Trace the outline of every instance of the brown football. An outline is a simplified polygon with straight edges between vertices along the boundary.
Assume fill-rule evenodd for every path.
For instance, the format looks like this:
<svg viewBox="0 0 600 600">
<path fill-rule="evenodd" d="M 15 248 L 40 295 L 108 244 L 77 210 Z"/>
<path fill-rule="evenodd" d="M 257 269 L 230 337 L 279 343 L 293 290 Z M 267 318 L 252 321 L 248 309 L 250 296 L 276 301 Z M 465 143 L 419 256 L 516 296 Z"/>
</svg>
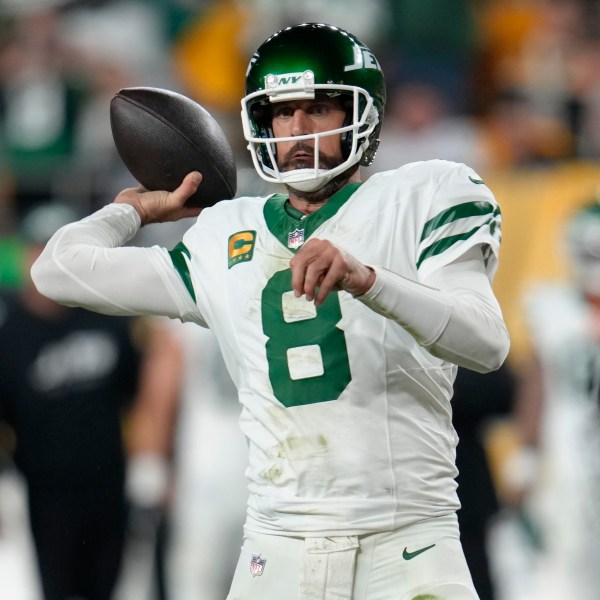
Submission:
<svg viewBox="0 0 600 600">
<path fill-rule="evenodd" d="M 126 167 L 137 181 L 149 190 L 173 190 L 178 187 L 187 173 L 197 169 L 204 177 L 196 192 L 187 202 L 188 206 L 208 207 L 221 200 L 234 198 L 237 186 L 237 175 L 233 151 L 223 130 L 214 117 L 202 106 L 184 95 L 165 89 L 146 87 L 123 88 L 115 94 L 110 103 L 110 116 L 112 135 L 118 152 Z"/>
</svg>

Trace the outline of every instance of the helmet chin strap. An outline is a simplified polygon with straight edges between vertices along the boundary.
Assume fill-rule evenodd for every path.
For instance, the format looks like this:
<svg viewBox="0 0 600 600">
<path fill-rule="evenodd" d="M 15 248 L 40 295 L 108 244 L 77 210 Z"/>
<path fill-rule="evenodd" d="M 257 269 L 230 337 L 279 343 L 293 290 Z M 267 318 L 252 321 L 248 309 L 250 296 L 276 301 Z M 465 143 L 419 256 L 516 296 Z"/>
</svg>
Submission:
<svg viewBox="0 0 600 600">
<path fill-rule="evenodd" d="M 320 176 L 314 177 L 314 170 L 310 169 L 296 170 L 291 173 L 298 174 L 299 171 L 309 171 L 311 177 L 305 181 L 291 183 L 293 184 L 286 183 L 287 187 L 295 190 L 301 194 L 312 194 L 324 190 L 320 194 L 326 193 L 330 197 L 343 187 L 352 175 L 358 170 L 359 166 L 357 162 L 348 167 L 344 172 L 334 174 L 330 171 L 326 170 L 319 170 Z M 283 184 L 286 181 L 282 180 Z"/>
<path fill-rule="evenodd" d="M 298 169 L 284 173 L 283 172 L 280 176 L 282 183 L 296 190 L 303 192 L 311 192 L 319 190 L 332 180 L 336 176 L 328 170 L 323 170 L 319 169 L 315 178 L 315 169 Z M 295 178 L 305 175 L 306 179 L 298 181 L 299 180 L 287 183 L 286 178 Z"/>
</svg>

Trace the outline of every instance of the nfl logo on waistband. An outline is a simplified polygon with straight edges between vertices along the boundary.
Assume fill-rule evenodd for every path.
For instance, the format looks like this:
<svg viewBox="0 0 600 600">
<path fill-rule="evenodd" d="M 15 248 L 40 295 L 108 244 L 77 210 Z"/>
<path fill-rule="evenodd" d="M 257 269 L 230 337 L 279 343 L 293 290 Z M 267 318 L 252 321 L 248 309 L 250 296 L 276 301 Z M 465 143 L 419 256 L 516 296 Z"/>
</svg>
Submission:
<svg viewBox="0 0 600 600">
<path fill-rule="evenodd" d="M 266 563 L 266 559 L 261 558 L 260 554 L 258 555 L 252 555 L 250 566 L 250 570 L 253 577 L 260 576 L 263 574 L 264 568 Z"/>
<path fill-rule="evenodd" d="M 288 234 L 288 247 L 292 249 L 296 249 L 300 247 L 304 242 L 304 229 L 296 229 Z"/>
</svg>

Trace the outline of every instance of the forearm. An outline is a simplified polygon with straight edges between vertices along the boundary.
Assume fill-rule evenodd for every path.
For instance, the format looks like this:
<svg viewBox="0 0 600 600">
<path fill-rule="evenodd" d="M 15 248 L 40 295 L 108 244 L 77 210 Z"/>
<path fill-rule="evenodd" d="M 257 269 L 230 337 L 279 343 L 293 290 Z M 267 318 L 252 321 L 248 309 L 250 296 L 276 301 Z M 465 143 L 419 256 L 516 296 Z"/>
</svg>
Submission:
<svg viewBox="0 0 600 600">
<path fill-rule="evenodd" d="M 127 205 L 111 204 L 81 221 L 68 225 L 56 233 L 32 268 L 32 279 L 40 292 L 59 303 L 71 306 L 79 306 L 102 313 L 115 315 L 154 314 L 172 317 L 181 317 L 196 309 L 190 297 L 182 291 L 185 287 L 174 270 L 170 268 L 168 253 L 162 248 L 120 247 L 133 237 L 140 227 L 140 220 L 136 210 Z"/>
<path fill-rule="evenodd" d="M 436 356 L 453 363 L 480 372 L 488 372 L 497 369 L 505 360 L 509 347 L 509 336 L 499 307 L 483 270 L 477 270 L 478 259 L 467 259 L 459 265 L 450 265 L 427 281 L 432 287 L 407 279 L 381 268 L 375 267 L 377 277 L 375 283 L 369 291 L 358 298 L 367 306 L 401 325 L 423 346 Z"/>
</svg>

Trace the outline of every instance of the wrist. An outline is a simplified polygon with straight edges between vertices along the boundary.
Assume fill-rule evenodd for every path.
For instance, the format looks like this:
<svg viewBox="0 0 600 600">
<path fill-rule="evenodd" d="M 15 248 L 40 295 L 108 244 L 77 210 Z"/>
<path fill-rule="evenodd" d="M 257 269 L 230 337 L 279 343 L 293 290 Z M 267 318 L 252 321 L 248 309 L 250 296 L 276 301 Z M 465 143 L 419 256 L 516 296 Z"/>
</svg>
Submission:
<svg viewBox="0 0 600 600">
<path fill-rule="evenodd" d="M 366 268 L 365 276 L 361 285 L 351 292 L 354 297 L 358 297 L 362 296 L 371 290 L 376 280 L 376 274 L 374 269 L 368 265 L 364 265 L 365 270 Z"/>
<path fill-rule="evenodd" d="M 141 226 L 146 225 L 150 220 L 149 216 L 142 204 L 139 198 L 133 199 L 124 199 L 117 196 L 114 201 L 115 204 L 123 204 L 131 206 L 137 213 L 140 219 Z"/>
</svg>

